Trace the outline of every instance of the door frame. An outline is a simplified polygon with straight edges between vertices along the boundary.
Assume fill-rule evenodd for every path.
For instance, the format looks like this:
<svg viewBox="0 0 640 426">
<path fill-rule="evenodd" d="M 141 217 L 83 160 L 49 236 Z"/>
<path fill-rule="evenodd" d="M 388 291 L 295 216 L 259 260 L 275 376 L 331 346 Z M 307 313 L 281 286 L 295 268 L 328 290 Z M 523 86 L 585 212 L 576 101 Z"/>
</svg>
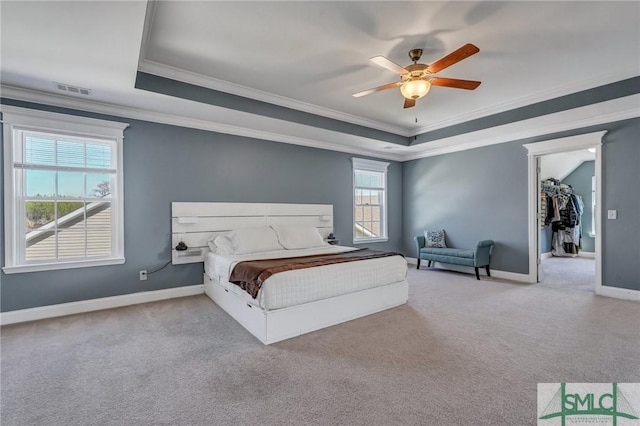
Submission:
<svg viewBox="0 0 640 426">
<path fill-rule="evenodd" d="M 522 145 L 527 149 L 528 163 L 528 230 L 529 266 L 528 283 L 538 283 L 538 268 L 540 263 L 538 211 L 538 203 L 540 198 L 538 177 L 538 160 L 540 156 L 583 149 L 595 148 L 596 205 L 595 218 L 595 294 L 602 294 L 602 252 L 601 248 L 602 236 L 602 167 L 601 154 L 602 140 L 607 131 L 600 131 L 567 137 L 554 139 Z"/>
</svg>

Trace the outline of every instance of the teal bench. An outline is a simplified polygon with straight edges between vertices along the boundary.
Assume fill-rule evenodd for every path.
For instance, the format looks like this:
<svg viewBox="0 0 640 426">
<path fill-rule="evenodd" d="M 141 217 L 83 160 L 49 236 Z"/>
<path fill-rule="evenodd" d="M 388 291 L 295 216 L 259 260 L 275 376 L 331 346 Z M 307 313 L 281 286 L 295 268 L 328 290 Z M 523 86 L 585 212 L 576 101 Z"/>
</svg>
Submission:
<svg viewBox="0 0 640 426">
<path fill-rule="evenodd" d="M 474 250 L 469 250 L 453 248 L 437 248 L 425 247 L 425 240 L 424 236 L 415 236 L 414 240 L 416 244 L 417 252 L 417 268 L 418 270 L 422 259 L 428 261 L 427 267 L 431 267 L 431 262 L 436 262 L 474 267 L 477 280 L 480 280 L 479 273 L 479 267 L 485 267 L 486 273 L 490 278 L 490 262 L 494 241 L 490 240 L 484 240 L 479 242 Z"/>
</svg>

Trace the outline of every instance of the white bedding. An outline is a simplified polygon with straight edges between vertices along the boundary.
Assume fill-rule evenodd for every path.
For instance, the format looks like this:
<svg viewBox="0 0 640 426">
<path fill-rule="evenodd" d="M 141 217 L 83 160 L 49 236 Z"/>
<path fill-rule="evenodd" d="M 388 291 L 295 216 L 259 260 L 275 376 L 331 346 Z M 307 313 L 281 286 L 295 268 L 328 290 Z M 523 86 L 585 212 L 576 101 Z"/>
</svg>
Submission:
<svg viewBox="0 0 640 426">
<path fill-rule="evenodd" d="M 300 304 L 397 282 L 405 280 L 407 273 L 407 262 L 402 256 L 393 256 L 321 266 L 277 273 L 265 280 L 256 300 L 238 286 L 228 281 L 233 268 L 237 262 L 248 260 L 267 259 L 337 253 L 356 250 L 352 247 L 336 246 L 325 246 L 320 248 L 293 250 L 284 250 L 265 253 L 245 255 L 221 255 L 209 253 L 205 256 L 204 265 L 206 274 L 219 283 L 251 304 L 267 310 L 272 310 Z"/>
</svg>

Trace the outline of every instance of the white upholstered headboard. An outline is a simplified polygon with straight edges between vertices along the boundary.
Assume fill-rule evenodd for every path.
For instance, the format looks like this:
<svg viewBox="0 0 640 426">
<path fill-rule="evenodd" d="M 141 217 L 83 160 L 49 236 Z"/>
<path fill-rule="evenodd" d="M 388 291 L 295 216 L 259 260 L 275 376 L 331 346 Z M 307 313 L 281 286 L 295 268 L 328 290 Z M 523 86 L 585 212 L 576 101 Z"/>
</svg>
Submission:
<svg viewBox="0 0 640 426">
<path fill-rule="evenodd" d="M 214 202 L 172 202 L 172 264 L 179 264 L 203 262 L 205 254 L 209 251 L 207 241 L 213 234 L 245 227 L 286 224 L 295 225 L 309 225 L 317 227 L 323 237 L 327 237 L 333 230 L 333 205 L 327 204 L 289 204 L 267 203 L 236 203 Z M 182 239 L 190 249 L 184 251 L 176 251 L 175 247 Z"/>
</svg>

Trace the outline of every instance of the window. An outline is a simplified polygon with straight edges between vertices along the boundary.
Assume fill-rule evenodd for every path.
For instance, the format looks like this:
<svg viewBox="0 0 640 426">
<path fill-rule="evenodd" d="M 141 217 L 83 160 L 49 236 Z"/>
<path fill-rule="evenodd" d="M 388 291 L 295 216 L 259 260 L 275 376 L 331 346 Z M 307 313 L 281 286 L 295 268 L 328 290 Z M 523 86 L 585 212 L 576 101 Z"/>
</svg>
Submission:
<svg viewBox="0 0 640 426">
<path fill-rule="evenodd" d="M 353 158 L 354 218 L 353 243 L 359 243 L 387 241 L 386 198 L 387 170 L 389 163 Z"/>
<path fill-rule="evenodd" d="M 122 181 L 122 152 L 123 132 L 127 124 L 12 107 L 2 105 L 4 138 L 5 222 L 5 273 L 27 272 L 124 263 L 123 236 Z"/>
</svg>

